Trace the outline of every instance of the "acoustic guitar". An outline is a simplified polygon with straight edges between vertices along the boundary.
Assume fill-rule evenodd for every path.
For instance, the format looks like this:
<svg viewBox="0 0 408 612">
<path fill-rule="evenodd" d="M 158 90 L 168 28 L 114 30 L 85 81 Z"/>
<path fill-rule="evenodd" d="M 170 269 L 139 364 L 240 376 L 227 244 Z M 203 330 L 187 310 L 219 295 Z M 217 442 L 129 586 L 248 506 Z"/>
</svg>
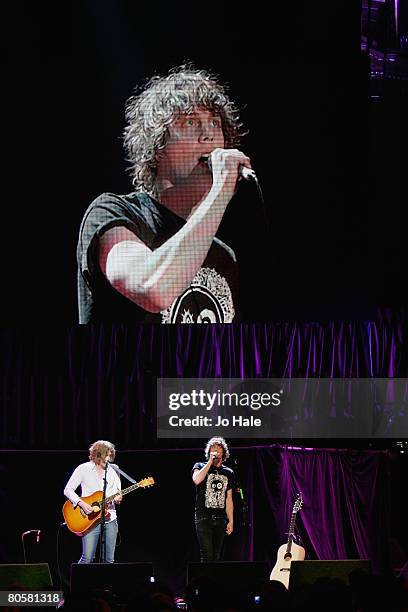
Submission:
<svg viewBox="0 0 408 612">
<path fill-rule="evenodd" d="M 91 514 L 87 515 L 83 509 L 77 505 L 74 507 L 71 501 L 67 500 L 63 506 L 62 511 L 67 527 L 75 534 L 81 536 L 87 533 L 101 521 L 102 511 L 102 505 L 103 491 L 96 491 L 91 495 L 80 498 L 85 502 L 92 506 L 95 510 Z M 146 488 L 154 485 L 154 481 L 153 477 L 147 477 L 105 499 L 105 506 L 110 502 L 118 495 L 125 495 L 139 488 Z M 105 516 L 107 520 L 110 516 L 109 511 L 105 508 Z"/>
<path fill-rule="evenodd" d="M 288 590 L 289 583 L 291 560 L 304 560 L 305 556 L 305 549 L 293 542 L 296 514 L 301 509 L 303 502 L 301 493 L 299 493 L 293 506 L 291 518 L 289 526 L 288 539 L 287 543 L 280 546 L 277 553 L 277 560 L 270 576 L 270 580 L 276 580 L 282 582 Z"/>
</svg>

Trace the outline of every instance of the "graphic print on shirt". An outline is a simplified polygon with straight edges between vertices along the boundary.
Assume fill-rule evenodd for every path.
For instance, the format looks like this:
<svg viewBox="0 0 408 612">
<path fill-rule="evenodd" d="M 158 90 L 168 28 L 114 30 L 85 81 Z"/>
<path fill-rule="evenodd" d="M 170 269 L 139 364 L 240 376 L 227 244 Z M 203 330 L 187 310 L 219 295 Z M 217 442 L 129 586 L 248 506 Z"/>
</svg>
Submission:
<svg viewBox="0 0 408 612">
<path fill-rule="evenodd" d="M 235 311 L 231 291 L 229 286 L 227 280 L 213 269 L 207 268 L 201 268 L 196 274 L 188 288 L 182 294 L 177 297 L 169 307 L 161 312 L 162 318 L 162 323 L 231 323 L 235 315 Z"/>
<path fill-rule="evenodd" d="M 205 508 L 225 508 L 225 501 L 226 493 L 228 482 L 227 476 L 214 473 L 210 473 L 212 474 L 208 474 L 207 479 L 205 495 Z"/>
</svg>

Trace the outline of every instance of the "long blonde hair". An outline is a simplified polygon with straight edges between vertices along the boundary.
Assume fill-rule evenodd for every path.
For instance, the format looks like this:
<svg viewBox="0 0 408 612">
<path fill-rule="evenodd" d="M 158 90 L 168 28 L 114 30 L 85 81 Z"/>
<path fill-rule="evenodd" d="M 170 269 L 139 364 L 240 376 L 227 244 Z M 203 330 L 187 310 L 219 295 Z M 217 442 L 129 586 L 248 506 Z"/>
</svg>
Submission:
<svg viewBox="0 0 408 612">
<path fill-rule="evenodd" d="M 114 444 L 108 441 L 102 440 L 98 440 L 92 444 L 89 448 L 90 455 L 89 456 L 90 461 L 92 461 L 97 465 L 101 463 L 101 461 L 105 461 L 110 452 L 112 461 L 116 453 Z"/>
</svg>

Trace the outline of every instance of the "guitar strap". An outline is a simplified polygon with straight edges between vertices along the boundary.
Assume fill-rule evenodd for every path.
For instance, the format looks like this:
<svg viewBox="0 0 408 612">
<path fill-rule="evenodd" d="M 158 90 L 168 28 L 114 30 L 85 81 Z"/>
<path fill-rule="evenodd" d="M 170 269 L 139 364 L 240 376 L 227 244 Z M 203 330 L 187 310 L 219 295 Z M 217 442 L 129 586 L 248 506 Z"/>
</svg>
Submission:
<svg viewBox="0 0 408 612">
<path fill-rule="evenodd" d="M 121 470 L 117 464 L 111 463 L 109 461 L 109 466 L 113 468 L 115 471 L 123 476 L 133 484 L 137 483 L 136 482 L 136 480 L 131 477 L 122 470 Z"/>
</svg>

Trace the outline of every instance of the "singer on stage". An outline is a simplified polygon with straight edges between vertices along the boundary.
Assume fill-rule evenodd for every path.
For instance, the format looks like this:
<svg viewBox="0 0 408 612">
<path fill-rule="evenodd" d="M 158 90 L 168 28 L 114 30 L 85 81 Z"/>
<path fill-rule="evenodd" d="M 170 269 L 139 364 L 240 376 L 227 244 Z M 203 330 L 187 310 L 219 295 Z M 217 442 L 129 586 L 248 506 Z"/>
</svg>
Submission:
<svg viewBox="0 0 408 612">
<path fill-rule="evenodd" d="M 226 209 L 237 188 L 238 179 L 251 175 L 251 161 L 238 147 L 243 132 L 237 109 L 216 77 L 205 71 L 196 69 L 189 64 L 172 69 L 167 76 L 155 76 L 127 102 L 124 141 L 135 191 L 126 195 L 105 193 L 96 198 L 85 213 L 81 224 L 77 250 L 79 323 L 87 323 L 100 321 L 176 323 L 228 323 L 237 320 L 237 265 L 234 251 L 215 236 Z"/>
<path fill-rule="evenodd" d="M 76 493 L 76 489 L 81 485 L 81 497 L 87 497 L 97 491 L 103 491 L 105 471 L 107 476 L 106 497 L 111 496 L 121 491 L 121 483 L 118 474 L 109 464 L 115 458 L 115 447 L 110 441 L 98 440 L 89 447 L 89 462 L 83 463 L 76 467 L 65 487 L 64 493 L 74 506 L 79 505 L 87 515 L 93 513 L 93 508 Z M 122 501 L 122 495 L 116 495 L 113 501 L 106 505 L 110 517 L 106 519 L 105 528 L 105 562 L 113 563 L 118 530 L 118 526 L 115 505 Z M 98 524 L 90 531 L 82 536 L 82 555 L 78 563 L 93 563 L 102 525 Z"/>
<path fill-rule="evenodd" d="M 226 534 L 230 535 L 233 531 L 233 499 L 232 492 L 234 484 L 234 471 L 222 463 L 229 457 L 229 451 L 226 441 L 221 437 L 213 437 L 207 443 L 205 450 L 206 463 L 198 462 L 193 465 L 192 478 L 196 486 L 195 519 L 196 531 L 199 545 L 201 562 L 214 562 L 222 560 L 224 538 Z"/>
</svg>

